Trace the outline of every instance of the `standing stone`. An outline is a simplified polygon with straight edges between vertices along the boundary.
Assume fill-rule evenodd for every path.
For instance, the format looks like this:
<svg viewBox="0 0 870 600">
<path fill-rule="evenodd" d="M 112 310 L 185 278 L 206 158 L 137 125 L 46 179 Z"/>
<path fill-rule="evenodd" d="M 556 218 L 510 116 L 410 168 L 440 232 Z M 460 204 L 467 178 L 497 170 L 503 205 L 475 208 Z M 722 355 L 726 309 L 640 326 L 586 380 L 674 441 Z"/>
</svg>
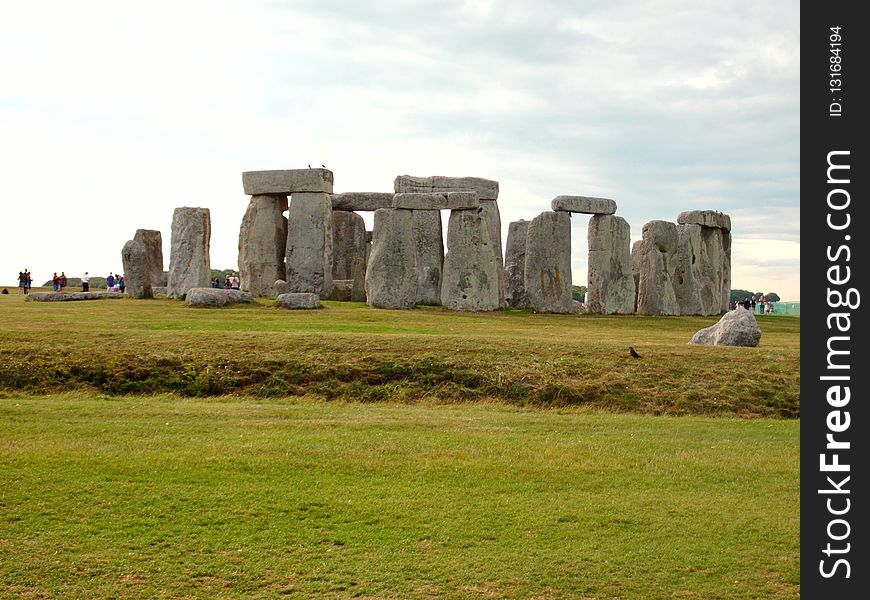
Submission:
<svg viewBox="0 0 870 600">
<path fill-rule="evenodd" d="M 328 298 L 332 288 L 333 214 L 330 195 L 325 193 L 294 193 L 291 197 L 288 214 L 288 226 L 286 248 L 286 262 L 287 282 L 291 293 L 316 293 L 323 299 Z"/>
<path fill-rule="evenodd" d="M 524 273 L 525 287 L 530 307 L 536 312 L 567 313 L 572 312 L 571 236 L 570 213 L 546 211 L 534 218 L 528 225 Z"/>
<path fill-rule="evenodd" d="M 676 226 L 678 231 L 678 260 L 674 283 L 681 314 L 702 315 L 706 316 L 720 314 L 728 308 L 722 304 L 726 290 L 730 301 L 730 252 L 726 252 L 726 247 L 730 248 L 730 232 L 724 229 L 707 227 L 695 224 L 681 224 Z"/>
<path fill-rule="evenodd" d="M 155 230 L 137 229 L 133 239 L 140 242 L 144 245 L 146 254 L 149 273 L 150 284 L 152 288 L 164 286 L 162 239 L 161 231 Z"/>
<path fill-rule="evenodd" d="M 730 305 L 731 285 L 731 246 L 732 236 L 730 231 L 722 231 L 723 259 L 722 279 L 720 305 L 720 313 L 728 311 Z"/>
<path fill-rule="evenodd" d="M 632 246 L 630 259 L 631 263 L 631 269 L 635 286 L 634 303 L 634 312 L 637 312 L 637 304 L 639 287 L 639 282 L 641 267 L 641 249 L 643 244 L 642 240 L 636 240 Z"/>
<path fill-rule="evenodd" d="M 402 209 L 384 208 L 375 211 L 372 249 L 366 272 L 366 289 L 367 303 L 373 307 L 393 309 L 411 309 L 415 307 L 418 291 L 418 279 L 416 269 L 415 248 L 413 230 L 413 211 Z"/>
<path fill-rule="evenodd" d="M 659 220 L 655 220 L 644 225 L 642 242 L 638 250 L 639 282 L 637 312 L 641 314 L 654 315 L 679 315 L 679 307 L 674 289 L 674 282 L 677 258 L 677 231 L 674 223 Z"/>
<path fill-rule="evenodd" d="M 167 290 L 167 296 L 175 298 L 183 298 L 189 289 L 197 287 L 209 287 L 211 281 L 209 248 L 210 240 L 210 211 L 206 208 L 179 207 L 175 209 L 172 222 L 169 276 Z"/>
<path fill-rule="evenodd" d="M 494 248 L 498 264 L 498 273 L 499 307 L 505 306 L 504 278 L 504 261 L 502 248 L 500 212 L 496 200 L 481 200 L 480 203 L 482 208 L 481 214 L 484 220 L 487 225 Z"/>
<path fill-rule="evenodd" d="M 240 289 L 249 292 L 255 297 L 275 296 L 274 282 L 285 277 L 284 257 L 287 233 L 282 212 L 287 209 L 287 197 L 280 195 L 257 195 L 252 196 L 241 224 L 239 239 L 239 250 L 238 261 L 240 277 Z"/>
<path fill-rule="evenodd" d="M 504 295 L 507 306 L 519 309 L 529 308 L 528 298 L 526 294 L 524 277 L 527 233 L 529 222 L 522 220 L 515 222 L 511 222 L 509 226 L 504 259 Z"/>
<path fill-rule="evenodd" d="M 467 311 L 490 311 L 500 308 L 499 280 L 501 270 L 496 252 L 496 247 L 490 236 L 490 225 L 484 217 L 482 209 L 476 210 L 451 210 L 448 225 L 447 244 L 441 293 L 441 305 L 452 310 Z"/>
<path fill-rule="evenodd" d="M 593 215 L 590 220 L 588 230 L 588 286 L 587 309 L 594 313 L 613 314 L 629 314 L 634 312 L 635 294 L 635 285 L 631 267 L 630 238 L 630 226 L 624 218 L 610 215 Z"/>
<path fill-rule="evenodd" d="M 426 305 L 439 305 L 442 285 L 444 253 L 442 232 L 441 213 L 437 210 L 413 210 L 412 215 L 412 230 L 414 245 L 415 270 L 417 278 L 417 290 L 416 303 Z"/>
<path fill-rule="evenodd" d="M 353 212 L 341 211 L 333 211 L 333 247 L 332 280 L 348 280 L 352 281 L 349 300 L 360 302 L 365 302 L 366 239 L 366 233 L 364 220 L 361 216 Z"/>
<path fill-rule="evenodd" d="M 122 250 L 122 261 L 125 283 L 125 293 L 132 298 L 149 298 L 153 297 L 151 282 L 151 275 L 149 267 L 147 247 L 140 241 L 135 239 L 127 241 Z"/>
<path fill-rule="evenodd" d="M 699 280 L 703 275 L 703 245 L 701 239 L 702 226 L 695 224 L 677 224 L 678 241 L 677 248 L 677 262 L 674 280 L 674 288 L 681 315 L 698 315 L 713 314 L 705 312 L 701 298 L 701 287 L 704 282 Z M 717 311 L 719 302 L 717 297 Z"/>
</svg>

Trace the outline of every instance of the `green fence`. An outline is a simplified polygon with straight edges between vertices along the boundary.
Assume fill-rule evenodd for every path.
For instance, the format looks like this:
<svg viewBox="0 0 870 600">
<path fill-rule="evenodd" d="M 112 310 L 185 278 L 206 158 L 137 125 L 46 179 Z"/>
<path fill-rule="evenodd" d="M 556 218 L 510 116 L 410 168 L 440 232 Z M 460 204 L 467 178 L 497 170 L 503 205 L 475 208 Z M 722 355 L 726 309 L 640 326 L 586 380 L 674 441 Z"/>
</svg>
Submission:
<svg viewBox="0 0 870 600">
<path fill-rule="evenodd" d="M 773 315 L 779 315 L 800 316 L 800 302 L 777 302 L 773 304 Z"/>
</svg>

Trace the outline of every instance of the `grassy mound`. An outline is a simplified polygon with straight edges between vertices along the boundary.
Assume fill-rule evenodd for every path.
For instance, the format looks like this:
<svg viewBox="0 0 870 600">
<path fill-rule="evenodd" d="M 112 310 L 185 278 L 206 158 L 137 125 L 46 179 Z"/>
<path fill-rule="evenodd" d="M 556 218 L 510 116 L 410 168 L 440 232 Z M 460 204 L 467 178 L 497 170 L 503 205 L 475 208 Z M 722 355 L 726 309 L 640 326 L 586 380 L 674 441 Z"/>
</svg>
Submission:
<svg viewBox="0 0 870 600">
<path fill-rule="evenodd" d="M 242 393 L 258 397 L 313 395 L 331 400 L 417 402 L 423 400 L 446 402 L 493 399 L 519 405 L 557 406 L 584 405 L 620 411 L 675 414 L 730 414 L 799 417 L 799 318 L 758 317 L 764 335 L 759 348 L 700 347 L 686 344 L 694 332 L 717 321 L 715 317 L 677 317 L 538 315 L 514 311 L 479 314 L 453 313 L 434 307 L 411 311 L 380 311 L 361 304 L 326 302 L 324 310 L 291 312 L 272 308 L 268 301 L 224 309 L 192 309 L 175 300 L 127 300 L 110 303 L 24 303 L 20 295 L 0 297 L 0 390 L 42 393 L 87 389 L 110 395 L 172 393 L 190 397 Z M 627 347 L 634 346 L 644 358 L 631 359 Z"/>
</svg>

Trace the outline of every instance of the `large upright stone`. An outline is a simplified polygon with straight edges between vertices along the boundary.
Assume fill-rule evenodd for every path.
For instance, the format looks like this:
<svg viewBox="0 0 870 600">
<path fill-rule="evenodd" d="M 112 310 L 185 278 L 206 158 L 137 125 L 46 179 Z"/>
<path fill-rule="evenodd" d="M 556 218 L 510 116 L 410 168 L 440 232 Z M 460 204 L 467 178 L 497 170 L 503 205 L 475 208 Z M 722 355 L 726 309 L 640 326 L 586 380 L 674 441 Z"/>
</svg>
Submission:
<svg viewBox="0 0 870 600">
<path fill-rule="evenodd" d="M 133 239 L 126 242 L 122 249 L 122 260 L 125 283 L 125 291 L 128 296 L 134 298 L 149 298 L 153 297 L 151 282 L 151 277 L 146 246 L 141 241 Z"/>
<path fill-rule="evenodd" d="M 588 285 L 587 308 L 591 312 L 607 314 L 629 314 L 634 312 L 635 296 L 635 283 L 631 268 L 630 237 L 630 226 L 624 218 L 611 215 L 593 215 L 590 220 L 588 230 Z"/>
<path fill-rule="evenodd" d="M 496 246 L 491 239 L 490 225 L 484 217 L 481 210 L 452 210 L 449 217 L 447 239 L 447 251 L 444 261 L 444 270 L 441 291 L 441 304 L 448 309 L 463 311 L 490 311 L 500 308 L 499 282 L 501 278 Z"/>
<path fill-rule="evenodd" d="M 133 239 L 140 242 L 144 245 L 145 249 L 148 267 L 150 284 L 152 288 L 164 286 L 164 282 L 162 238 L 161 232 L 157 230 L 138 229 L 135 234 Z"/>
<path fill-rule="evenodd" d="M 375 211 L 372 248 L 366 272 L 366 289 L 367 303 L 373 307 L 393 309 L 410 309 L 415 307 L 418 293 L 418 285 L 413 228 L 413 210 L 386 208 Z"/>
<path fill-rule="evenodd" d="M 553 211 L 560 211 L 589 214 L 600 214 L 605 215 L 614 214 L 617 209 L 616 202 L 610 199 L 592 197 L 560 195 L 554 198 L 551 202 L 551 207 Z"/>
<path fill-rule="evenodd" d="M 374 211 L 381 208 L 392 208 L 394 193 L 364 192 L 346 192 L 332 195 L 333 210 L 356 211 Z"/>
<path fill-rule="evenodd" d="M 348 299 L 357 302 L 365 302 L 365 287 L 366 253 L 367 248 L 365 224 L 363 218 L 354 212 L 340 211 L 333 211 L 333 250 L 332 273 L 333 281 L 340 280 L 351 280 L 351 290 Z"/>
<path fill-rule="evenodd" d="M 282 195 L 258 195 L 252 196 L 241 224 L 238 249 L 238 261 L 240 277 L 240 289 L 249 292 L 255 297 L 275 296 L 274 281 L 285 278 L 286 272 L 284 263 L 287 234 L 286 222 L 282 212 L 287 209 L 288 202 L 287 197 Z"/>
<path fill-rule="evenodd" d="M 211 281 L 209 248 L 210 240 L 210 213 L 208 208 L 180 207 L 174 210 L 171 235 L 169 275 L 167 293 L 168 297 L 183 298 L 189 289 L 199 287 L 209 287 Z"/>
<path fill-rule="evenodd" d="M 418 177 L 407 175 L 399 175 L 394 182 L 394 192 L 399 193 L 438 192 L 471 191 L 476 192 L 479 198 L 483 200 L 497 200 L 499 191 L 499 185 L 497 181 L 474 177 L 454 177 L 440 176 Z"/>
<path fill-rule="evenodd" d="M 441 217 L 440 210 L 413 210 L 412 215 L 412 224 L 415 260 L 415 269 L 417 276 L 417 304 L 436 305 L 440 303 L 440 296 L 442 284 L 444 254 Z"/>
<path fill-rule="evenodd" d="M 720 314 L 729 308 L 724 302 L 726 295 L 730 301 L 730 240 L 730 232 L 722 228 L 714 228 L 693 224 L 677 224 L 678 238 L 678 257 L 674 283 L 675 291 L 680 308 L 680 314 L 695 315 L 711 315 Z"/>
<path fill-rule="evenodd" d="M 527 233 L 529 222 L 523 220 L 511 223 L 509 225 L 504 258 L 504 294 L 505 302 L 508 307 L 520 309 L 529 308 L 528 298 L 526 294 L 524 277 Z"/>
<path fill-rule="evenodd" d="M 296 169 L 294 170 L 274 170 L 242 172 L 244 192 L 248 195 L 288 195 L 300 192 L 318 192 L 333 193 L 334 174 L 326 169 Z"/>
<path fill-rule="evenodd" d="M 288 213 L 288 224 L 286 248 L 286 266 L 288 287 L 291 293 L 316 293 L 323 299 L 328 298 L 332 290 L 333 217 L 332 203 L 328 193 L 294 193 L 291 197 Z"/>
<path fill-rule="evenodd" d="M 638 249 L 639 284 L 637 306 L 637 313 L 651 315 L 680 315 L 674 287 L 677 257 L 677 231 L 674 223 L 655 219 L 644 225 L 642 242 Z"/>
<path fill-rule="evenodd" d="M 501 228 L 500 212 L 496 200 L 481 200 L 481 214 L 489 230 L 491 240 L 493 244 L 498 264 L 498 271 L 499 307 L 505 306 L 504 273 L 504 258 L 502 249 Z"/>
<path fill-rule="evenodd" d="M 572 309 L 571 237 L 570 213 L 546 211 L 534 218 L 528 225 L 524 274 L 525 288 L 530 308 L 537 312 L 560 313 L 571 313 Z"/>
</svg>

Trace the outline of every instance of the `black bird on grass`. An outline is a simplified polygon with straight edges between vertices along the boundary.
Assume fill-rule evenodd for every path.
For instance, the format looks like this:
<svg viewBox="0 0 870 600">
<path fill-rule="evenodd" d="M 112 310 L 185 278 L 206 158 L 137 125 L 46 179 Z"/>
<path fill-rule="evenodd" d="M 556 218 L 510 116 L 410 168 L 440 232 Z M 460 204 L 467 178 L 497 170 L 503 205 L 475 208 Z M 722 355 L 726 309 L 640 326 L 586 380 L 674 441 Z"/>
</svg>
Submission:
<svg viewBox="0 0 870 600">
<path fill-rule="evenodd" d="M 631 356 L 634 358 L 638 359 L 642 358 L 636 351 L 633 347 L 629 347 L 629 351 Z"/>
</svg>

